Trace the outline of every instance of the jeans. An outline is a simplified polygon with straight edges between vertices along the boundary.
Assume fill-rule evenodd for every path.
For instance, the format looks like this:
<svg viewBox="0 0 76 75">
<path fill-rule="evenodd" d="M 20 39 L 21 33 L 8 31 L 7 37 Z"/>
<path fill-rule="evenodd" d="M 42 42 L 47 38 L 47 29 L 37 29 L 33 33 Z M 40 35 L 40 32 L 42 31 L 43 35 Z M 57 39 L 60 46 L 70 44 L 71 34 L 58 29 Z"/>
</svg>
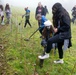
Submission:
<svg viewBox="0 0 76 75">
<path fill-rule="evenodd" d="M 27 20 L 26 18 L 25 25 L 26 28 L 27 22 L 31 28 L 31 25 L 29 19 Z"/>
<path fill-rule="evenodd" d="M 62 47 L 64 43 L 64 39 L 60 39 L 59 36 L 59 34 L 56 35 L 50 38 L 49 39 L 47 42 L 47 44 L 46 53 L 50 53 L 51 49 L 52 49 L 52 45 L 53 43 L 57 43 L 58 48 L 59 58 L 62 59 L 63 57 L 63 51 Z"/>
</svg>

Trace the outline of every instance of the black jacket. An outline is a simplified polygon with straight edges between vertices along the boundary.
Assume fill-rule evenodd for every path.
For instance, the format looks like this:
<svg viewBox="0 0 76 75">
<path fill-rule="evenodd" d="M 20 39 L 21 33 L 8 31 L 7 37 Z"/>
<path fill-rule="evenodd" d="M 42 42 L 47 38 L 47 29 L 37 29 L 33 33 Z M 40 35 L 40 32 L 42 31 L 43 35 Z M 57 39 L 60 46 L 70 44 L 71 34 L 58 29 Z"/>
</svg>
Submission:
<svg viewBox="0 0 76 75">
<path fill-rule="evenodd" d="M 37 7 L 36 9 L 35 16 L 35 18 L 37 14 L 45 15 L 44 8 L 44 7 L 39 8 L 41 7 Z"/>
<path fill-rule="evenodd" d="M 53 21 L 54 27 L 58 28 L 58 32 L 55 34 L 59 34 L 60 39 L 70 39 L 71 37 L 71 22 L 70 17 L 68 13 L 62 6 L 63 5 L 59 5 L 59 3 L 58 3 L 54 5 L 52 9 L 54 9 L 55 7 L 56 11 L 57 12 L 53 13 Z"/>
</svg>

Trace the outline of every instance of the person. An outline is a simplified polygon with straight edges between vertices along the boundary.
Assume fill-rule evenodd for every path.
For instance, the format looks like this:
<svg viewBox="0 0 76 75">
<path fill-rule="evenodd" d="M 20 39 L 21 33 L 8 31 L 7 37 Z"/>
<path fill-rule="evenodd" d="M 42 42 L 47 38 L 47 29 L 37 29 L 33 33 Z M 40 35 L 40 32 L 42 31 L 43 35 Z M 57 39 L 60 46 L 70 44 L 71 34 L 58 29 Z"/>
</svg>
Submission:
<svg viewBox="0 0 76 75">
<path fill-rule="evenodd" d="M 44 22 L 45 27 L 44 28 L 42 32 L 42 38 L 41 45 L 45 48 L 46 48 L 48 39 L 52 37 L 53 35 L 53 31 L 54 33 L 53 29 L 52 24 L 50 20 L 48 20 Z"/>
<path fill-rule="evenodd" d="M 44 7 L 42 6 L 41 2 L 39 2 L 37 8 L 36 7 L 35 17 L 36 19 L 37 14 L 45 15 L 44 11 Z"/>
<path fill-rule="evenodd" d="M 3 9 L 3 5 L 0 4 L 0 13 L 1 21 L 1 25 L 4 25 L 4 14 Z"/>
<path fill-rule="evenodd" d="M 70 22 L 71 22 L 70 17 L 68 13 L 60 3 L 56 3 L 53 5 L 53 7 L 52 7 L 52 13 L 53 13 L 53 25 L 55 26 L 53 28 L 55 34 L 54 34 L 54 36 L 48 39 L 48 41 L 47 41 L 47 48 L 46 48 L 45 54 L 43 56 L 40 55 L 40 56 L 38 56 L 39 59 L 46 59 L 46 58 L 49 58 L 49 54 L 52 48 L 52 45 L 53 43 L 57 43 L 57 47 L 58 47 L 58 53 L 59 53 L 59 60 L 54 61 L 54 63 L 60 63 L 60 64 L 63 64 L 65 62 L 63 61 L 63 48 L 62 49 L 65 40 L 69 40 L 69 43 L 67 43 L 68 44 L 68 47 L 67 48 L 69 47 L 70 48 L 71 47 L 71 44 L 70 43 L 71 41 L 70 39 L 71 39 L 71 27 L 70 27 Z M 70 46 L 69 46 L 70 45 Z"/>
<path fill-rule="evenodd" d="M 44 13 L 45 17 L 47 13 L 48 15 L 49 13 L 47 7 L 48 6 L 44 6 L 44 11 L 45 15 Z"/>
<path fill-rule="evenodd" d="M 44 22 L 45 27 L 44 28 L 42 34 L 42 39 L 45 39 L 47 42 L 48 38 L 52 37 L 53 33 L 53 29 L 52 24 L 50 20 L 48 20 Z"/>
<path fill-rule="evenodd" d="M 44 22 L 47 21 L 46 17 L 40 14 L 37 14 L 36 19 L 36 21 L 37 19 L 40 24 L 39 25 L 39 31 L 42 36 L 42 32 L 45 26 L 44 27 Z"/>
<path fill-rule="evenodd" d="M 24 27 L 26 27 L 27 23 L 28 23 L 31 28 L 32 26 L 29 20 L 30 18 L 30 9 L 29 11 L 28 7 L 25 8 L 26 13 L 23 15 L 22 14 L 22 19 L 25 15 L 25 19 L 26 18 Z"/>
<path fill-rule="evenodd" d="M 7 24 L 9 24 L 10 23 L 11 13 L 12 15 L 11 10 L 9 4 L 7 3 L 5 7 L 5 11 L 7 20 Z"/>
<path fill-rule="evenodd" d="M 41 45 L 44 49 L 42 55 L 46 54 L 45 53 L 46 48 L 47 46 L 47 42 L 49 38 L 53 36 L 53 31 L 52 24 L 50 20 L 48 20 L 44 22 L 45 27 L 44 28 L 42 32 L 42 38 Z M 41 59 L 40 60 L 39 66 L 42 67 L 43 67 L 43 63 L 44 61 L 45 60 Z"/>
<path fill-rule="evenodd" d="M 76 5 L 75 5 L 72 10 L 72 14 L 73 18 L 72 19 L 73 25 L 76 18 Z"/>
</svg>

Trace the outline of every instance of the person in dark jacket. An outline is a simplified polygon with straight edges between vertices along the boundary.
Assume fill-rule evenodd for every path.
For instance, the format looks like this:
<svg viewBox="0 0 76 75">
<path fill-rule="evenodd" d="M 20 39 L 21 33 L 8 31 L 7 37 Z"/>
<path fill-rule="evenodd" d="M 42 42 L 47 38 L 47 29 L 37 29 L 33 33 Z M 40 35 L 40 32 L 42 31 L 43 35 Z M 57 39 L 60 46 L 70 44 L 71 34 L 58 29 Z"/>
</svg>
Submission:
<svg viewBox="0 0 76 75">
<path fill-rule="evenodd" d="M 44 12 L 45 14 L 43 15 L 47 16 L 45 15 L 49 13 L 47 7 L 48 6 L 44 6 Z"/>
<path fill-rule="evenodd" d="M 30 10 L 27 8 L 29 7 L 25 8 L 26 13 L 23 15 L 22 14 L 22 19 L 25 15 L 25 20 L 26 18 L 24 27 L 26 27 L 27 23 L 28 23 L 30 27 L 32 27 L 30 21 L 29 22 L 30 16 Z"/>
<path fill-rule="evenodd" d="M 76 5 L 75 5 L 72 10 L 72 14 L 73 18 L 72 19 L 73 25 L 76 18 Z"/>
<path fill-rule="evenodd" d="M 35 17 L 36 19 L 37 14 L 43 15 L 44 16 L 45 15 L 44 11 L 44 7 L 42 6 L 41 2 L 39 2 L 37 8 L 36 7 Z M 40 26 L 40 22 L 38 20 L 38 26 Z"/>
<path fill-rule="evenodd" d="M 71 21 L 68 13 L 63 7 L 60 3 L 55 3 L 52 8 L 53 18 L 53 23 L 54 27 L 53 28 L 55 35 L 49 39 L 48 39 L 47 43 L 47 47 L 46 50 L 45 55 L 41 56 L 38 56 L 39 59 L 44 59 L 49 58 L 49 54 L 52 48 L 52 44 L 55 43 L 57 43 L 59 56 L 59 60 L 54 61 L 54 63 L 58 63 L 63 64 L 64 63 L 63 58 L 63 49 L 62 48 L 65 40 L 66 41 L 68 42 L 69 40 L 69 43 L 67 43 L 68 45 L 66 46 L 68 46 L 70 42 L 71 36 L 71 30 L 70 23 Z M 71 46 L 70 44 L 69 48 Z"/>
<path fill-rule="evenodd" d="M 36 19 L 37 14 L 39 14 L 44 15 L 45 13 L 44 12 L 44 8 L 41 3 L 42 2 L 39 2 L 37 8 L 36 7 L 35 17 Z"/>
<path fill-rule="evenodd" d="M 2 25 L 6 24 L 4 22 L 4 16 L 3 5 L 0 4 L 0 13 L 1 21 L 1 25 Z"/>
<path fill-rule="evenodd" d="M 8 3 L 7 3 L 5 7 L 5 11 L 7 20 L 7 24 L 11 23 L 10 22 L 11 15 L 12 13 L 11 14 L 11 9 Z"/>
</svg>

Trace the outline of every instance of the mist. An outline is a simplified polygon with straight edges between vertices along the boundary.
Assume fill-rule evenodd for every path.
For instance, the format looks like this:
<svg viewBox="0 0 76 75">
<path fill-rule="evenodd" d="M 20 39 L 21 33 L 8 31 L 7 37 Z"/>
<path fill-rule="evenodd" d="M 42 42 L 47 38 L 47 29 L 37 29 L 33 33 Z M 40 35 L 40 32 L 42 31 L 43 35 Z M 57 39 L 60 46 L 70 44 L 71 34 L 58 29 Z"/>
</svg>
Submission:
<svg viewBox="0 0 76 75">
<path fill-rule="evenodd" d="M 76 5 L 76 0 L 0 0 L 4 5 L 7 3 L 8 3 L 12 6 L 17 6 L 25 8 L 23 7 L 29 7 L 31 10 L 31 8 L 34 9 L 37 7 L 39 1 L 40 2 L 41 2 L 44 7 L 46 5 L 48 8 L 49 9 L 51 10 L 53 5 L 57 2 L 61 3 L 64 8 L 65 6 L 65 9 L 70 10 Z"/>
</svg>

